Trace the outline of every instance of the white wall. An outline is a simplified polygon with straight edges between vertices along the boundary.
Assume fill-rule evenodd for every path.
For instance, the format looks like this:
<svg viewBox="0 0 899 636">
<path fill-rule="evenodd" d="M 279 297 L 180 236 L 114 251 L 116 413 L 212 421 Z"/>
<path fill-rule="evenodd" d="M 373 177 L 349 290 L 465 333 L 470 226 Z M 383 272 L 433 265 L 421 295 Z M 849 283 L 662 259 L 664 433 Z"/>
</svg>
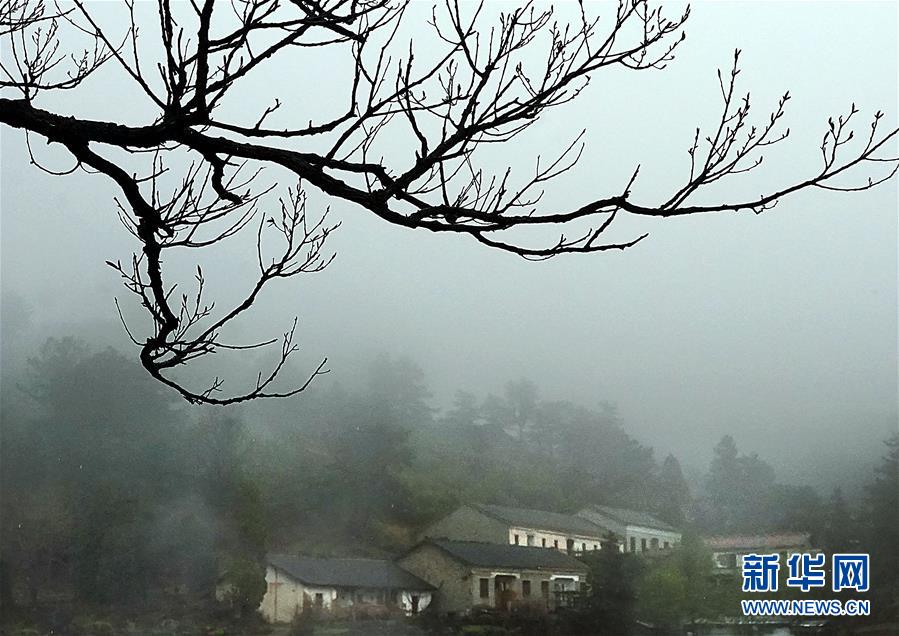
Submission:
<svg viewBox="0 0 899 636">
<path fill-rule="evenodd" d="M 627 526 L 625 533 L 625 551 L 630 551 L 630 538 L 634 537 L 636 546 L 636 552 L 642 552 L 642 547 L 641 540 L 645 538 L 647 546 L 646 550 L 652 550 L 652 539 L 658 540 L 658 549 L 663 549 L 665 541 L 672 548 L 681 542 L 681 533 L 667 531 L 645 527 L 633 526 Z"/>
<path fill-rule="evenodd" d="M 303 611 L 304 603 L 315 608 L 316 593 L 322 595 L 321 609 L 328 611 L 336 607 L 349 607 L 353 603 L 348 599 L 338 599 L 338 592 L 337 588 L 307 586 L 275 568 L 268 566 L 266 573 L 267 590 L 259 609 L 264 618 L 269 622 L 280 623 L 292 621 L 295 615 Z M 412 611 L 412 596 L 419 596 L 418 611 L 422 611 L 432 602 L 432 593 L 425 591 L 401 591 L 398 595 L 400 607 L 409 615 Z M 378 590 L 361 591 L 361 598 L 363 602 L 378 604 Z"/>
<path fill-rule="evenodd" d="M 558 541 L 558 550 L 566 551 L 567 539 L 573 539 L 575 543 L 574 549 L 577 553 L 583 550 L 582 546 L 586 543 L 586 550 L 590 551 L 600 548 L 600 537 L 561 533 L 518 527 L 510 527 L 508 535 L 509 544 L 515 545 L 515 534 L 519 536 L 519 545 L 525 546 L 542 547 L 545 539 L 547 549 L 555 547 L 554 541 Z M 529 544 L 527 538 L 529 534 L 534 537 L 533 544 Z"/>
<path fill-rule="evenodd" d="M 430 605 L 432 598 L 431 592 L 419 592 L 405 591 L 400 593 L 399 598 L 400 607 L 404 610 L 407 615 L 411 615 L 412 611 L 412 596 L 419 596 L 418 611 L 421 612 Z"/>
<path fill-rule="evenodd" d="M 333 588 L 323 588 L 306 586 L 273 567 L 267 566 L 266 577 L 267 590 L 260 606 L 260 611 L 265 619 L 271 622 L 290 622 L 296 614 L 302 612 L 304 605 L 304 595 L 308 595 L 308 602 L 314 607 L 316 594 L 322 594 L 322 607 L 328 611 L 336 599 L 337 590 Z"/>
</svg>

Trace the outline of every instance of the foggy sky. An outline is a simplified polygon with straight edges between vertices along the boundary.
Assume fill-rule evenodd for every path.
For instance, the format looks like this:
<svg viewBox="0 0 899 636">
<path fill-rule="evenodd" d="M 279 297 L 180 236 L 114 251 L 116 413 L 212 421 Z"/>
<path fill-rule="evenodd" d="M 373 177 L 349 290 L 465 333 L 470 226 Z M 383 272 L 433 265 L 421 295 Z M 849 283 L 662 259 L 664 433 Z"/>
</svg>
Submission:
<svg viewBox="0 0 899 636">
<path fill-rule="evenodd" d="M 782 478 L 807 481 L 834 458 L 877 456 L 879 442 L 897 427 L 897 181 L 854 195 L 816 191 L 790 197 L 762 216 L 746 213 L 623 222 L 614 237 L 629 238 L 648 230 L 651 237 L 626 252 L 563 257 L 533 264 L 458 237 L 396 228 L 355 207 L 333 201 L 333 214 L 343 223 L 329 244 L 338 257 L 325 272 L 272 285 L 242 328 L 247 335 L 277 335 L 299 314 L 301 351 L 296 361 L 300 373 L 328 355 L 333 376 L 351 381 L 373 354 L 384 351 L 410 356 L 423 367 L 438 406 L 447 405 L 455 389 L 498 393 L 509 379 L 531 378 L 544 398 L 616 403 L 628 431 L 663 455 L 671 450 L 690 466 L 705 468 L 713 445 L 724 433 L 732 433 L 741 449 L 769 459 Z M 720 105 L 715 69 L 729 66 L 734 47 L 743 49 L 742 89 L 752 89 L 754 121 L 764 121 L 780 93 L 791 91 L 786 121 L 792 136 L 770 152 L 758 174 L 725 182 L 714 198 L 752 196 L 817 172 L 827 116 L 845 112 L 852 100 L 861 108 L 861 132 L 875 109 L 886 110 L 885 127 L 895 126 L 897 110 L 897 6 L 893 3 L 701 3 L 695 4 L 678 57 L 666 71 L 599 73 L 578 102 L 548 113 L 538 127 L 494 156 L 509 160 L 558 150 L 583 127 L 588 147 L 579 166 L 548 189 L 546 203 L 569 208 L 620 189 L 638 162 L 643 166 L 633 192 L 641 202 L 656 203 L 689 171 L 686 152 L 696 125 L 712 126 Z M 2 244 L 3 338 L 10 337 L 9 299 L 18 296 L 31 311 L 28 338 L 84 331 L 123 349 L 130 346 L 115 314 L 114 296 L 131 302 L 104 260 L 128 259 L 135 243 L 116 220 L 112 186 L 99 176 L 51 177 L 28 165 L 23 133 L 3 128 L 2 133 Z M 251 80 L 242 89 L 270 94 L 274 76 L 297 105 L 297 121 L 306 121 L 341 88 L 328 65 L 274 66 L 267 76 Z M 112 119 L 135 107 L 126 117 L 131 122 L 150 112 L 123 80 L 105 75 L 78 92 L 78 102 L 56 97 L 36 104 L 60 112 Z M 205 256 L 212 291 L 246 279 L 256 255 L 249 234 Z M 72 165 L 65 155 L 38 142 L 40 156 L 57 169 Z M 254 118 L 268 103 L 246 99 Z M 430 39 L 421 38 L 415 51 L 425 51 Z"/>
</svg>

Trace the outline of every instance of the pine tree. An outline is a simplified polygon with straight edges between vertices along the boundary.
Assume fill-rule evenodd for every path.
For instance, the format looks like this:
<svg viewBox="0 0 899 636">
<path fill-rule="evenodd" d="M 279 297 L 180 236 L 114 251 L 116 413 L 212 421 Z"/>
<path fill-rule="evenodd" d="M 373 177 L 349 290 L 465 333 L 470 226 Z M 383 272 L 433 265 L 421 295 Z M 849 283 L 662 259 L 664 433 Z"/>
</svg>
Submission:
<svg viewBox="0 0 899 636">
<path fill-rule="evenodd" d="M 690 489 L 685 479 L 679 461 L 670 453 L 663 461 L 659 478 L 659 499 L 656 509 L 659 518 L 677 527 L 682 527 L 686 521 L 686 514 L 691 500 Z"/>
<path fill-rule="evenodd" d="M 899 434 L 895 434 L 885 442 L 888 450 L 880 465 L 875 470 L 875 478 L 866 487 L 867 527 L 866 545 L 871 554 L 871 573 L 873 601 L 872 605 L 880 616 L 885 619 L 899 619 L 899 544 L 896 540 L 896 534 L 899 527 Z"/>
</svg>

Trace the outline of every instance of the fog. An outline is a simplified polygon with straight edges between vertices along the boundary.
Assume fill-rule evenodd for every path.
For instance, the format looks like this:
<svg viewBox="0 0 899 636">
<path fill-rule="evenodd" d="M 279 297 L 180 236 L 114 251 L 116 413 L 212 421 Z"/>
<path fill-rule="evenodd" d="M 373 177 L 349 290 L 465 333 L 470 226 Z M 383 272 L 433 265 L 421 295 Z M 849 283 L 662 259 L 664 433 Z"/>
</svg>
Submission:
<svg viewBox="0 0 899 636">
<path fill-rule="evenodd" d="M 299 315 L 301 351 L 296 374 L 327 356 L 332 379 L 351 381 L 378 351 L 407 355 L 423 367 L 437 408 L 446 406 L 457 388 L 484 395 L 519 377 L 532 378 L 546 399 L 569 399 L 588 406 L 614 402 L 628 431 L 662 455 L 673 451 L 689 467 L 705 467 L 713 442 L 729 432 L 745 450 L 765 456 L 784 477 L 808 484 L 823 478 L 821 468 L 875 460 L 881 440 L 897 428 L 897 188 L 895 179 L 873 190 L 851 194 L 815 191 L 788 198 L 771 212 L 708 215 L 661 221 L 628 221 L 633 231 L 650 231 L 648 240 L 622 253 L 565 256 L 537 264 L 492 251 L 464 238 L 392 227 L 364 211 L 336 202 L 332 212 L 342 223 L 328 246 L 338 255 L 327 271 L 271 287 L 242 327 L 249 336 L 278 334 Z M 770 152 L 769 165 L 719 192 L 751 192 L 815 170 L 826 119 L 855 101 L 865 114 L 882 107 L 894 123 L 897 99 L 896 10 L 890 3 L 728 3 L 697 4 L 677 60 L 665 71 L 599 75 L 581 99 L 547 116 L 536 130 L 495 155 L 498 161 L 550 152 L 544 142 L 567 139 L 585 127 L 587 147 L 580 164 L 548 191 L 547 202 L 568 207 L 621 185 L 638 162 L 643 167 L 634 192 L 647 201 L 656 200 L 688 169 L 685 152 L 695 126 L 711 120 L 719 106 L 715 69 L 729 66 L 733 48 L 744 49 L 742 86 L 750 90 L 759 114 L 786 89 L 793 95 L 787 115 L 792 138 Z M 4 351 L 24 350 L 49 335 L 82 334 L 120 348 L 130 346 L 116 316 L 113 298 L 131 302 L 104 261 L 128 257 L 135 243 L 116 221 L 110 183 L 98 176 L 52 177 L 30 166 L 21 132 L 2 129 L 2 271 Z M 230 281 L 241 280 L 254 257 L 252 236 L 243 236 L 215 252 L 206 265 L 211 286 L 223 294 Z M 326 59 L 318 67 L 271 68 L 311 110 L 336 89 Z M 130 85 L 109 84 L 62 108 L 102 119 L 131 111 Z M 38 143 L 34 152 L 56 170 L 68 165 L 62 152 Z M 27 329 L 18 316 L 27 311 Z"/>
<path fill-rule="evenodd" d="M 72 169 L 75 150 L 15 127 L 15 88 L 0 83 L 0 313 L 0 517 L 0 624 L 56 633 L 175 633 L 166 621 L 182 621 L 183 633 L 287 633 L 264 625 L 272 553 L 389 558 L 397 568 L 437 521 L 477 503 L 581 515 L 597 503 L 628 509 L 668 533 L 649 548 L 610 529 L 588 549 L 563 539 L 565 557 L 585 572 L 570 606 L 542 591 L 544 615 L 564 606 L 579 610 L 519 633 L 583 633 L 626 633 L 640 621 L 661 628 L 736 615 L 738 586 L 711 580 L 712 535 L 799 536 L 802 550 L 872 553 L 878 620 L 894 620 L 899 551 L 882 537 L 896 529 L 899 455 L 899 178 L 866 189 L 899 161 L 895 135 L 881 155 L 826 184 L 859 191 L 803 188 L 762 212 L 711 212 L 666 218 L 618 213 L 603 240 L 618 243 L 649 235 L 632 247 L 533 262 L 480 243 L 466 233 L 406 229 L 305 183 L 308 216 L 337 226 L 322 250 L 335 259 L 322 271 L 270 282 L 247 312 L 225 328 L 223 340 L 240 345 L 281 337 L 297 317 L 296 351 L 273 387 L 300 386 L 325 358 L 327 371 L 296 396 L 221 407 L 192 405 L 140 367 L 139 346 L 155 326 L 110 263 L 127 262 L 143 247 L 119 221 L 116 185 L 102 174 Z M 899 110 L 899 12 L 892 2 L 701 2 L 693 6 L 685 40 L 663 70 L 600 69 L 576 100 L 543 112 L 538 123 L 507 143 L 486 145 L 477 157 L 488 173 L 530 175 L 582 136 L 585 148 L 577 164 L 547 184 L 540 211 L 567 211 L 630 188 L 628 203 L 658 207 L 691 177 L 689 147 L 717 125 L 734 50 L 741 50 L 736 95 L 751 91 L 750 123 L 763 127 L 786 91 L 788 139 L 765 148 L 761 166 L 703 187 L 689 202 L 707 205 L 752 199 L 819 175 L 828 120 L 859 107 L 847 156 L 863 151 L 874 112 L 885 111 L 879 134 L 896 129 Z M 345 108 L 353 63 L 317 46 L 274 57 L 234 86 L 215 113 L 220 121 L 252 124 L 277 96 L 281 105 L 265 123 L 275 128 L 322 121 Z M 199 250 L 164 250 L 164 285 L 192 294 L 199 266 L 217 312 L 243 299 L 262 267 L 255 222 L 236 235 Z M 72 91 L 42 91 L 32 105 L 65 116 L 139 126 L 154 123 L 160 109 L 112 62 Z M 172 374 L 198 394 L 220 377 L 224 395 L 241 394 L 278 353 L 237 347 L 192 361 Z M 415 1 L 404 15 L 395 45 L 423 66 L 442 53 L 428 23 L 431 4 Z M 387 129 L 375 146 L 383 164 L 407 170 L 418 140 L 406 126 Z M 261 173 L 261 211 L 271 216 L 297 175 L 272 164 Z M 144 61 L 159 58 L 157 3 L 135 4 Z M 127 3 L 88 3 L 98 24 L 120 42 L 128 23 Z M 127 171 L 147 168 L 149 156 L 92 140 L 93 148 Z M 556 226 L 530 226 L 515 236 L 551 246 L 559 238 Z M 291 634 L 316 634 L 305 600 L 297 601 Z M 162 189 L 178 185 L 189 153 L 176 150 Z M 318 136 L 262 141 L 320 153 Z M 522 77 L 544 61 L 538 45 L 523 59 Z M 487 1 L 481 19 L 489 23 L 510 5 Z M 574 2 L 555 6 L 560 21 L 580 19 Z M 616 5 L 594 1 L 587 9 L 613 17 Z M 436 627 L 409 621 L 410 635 Z M 312 10 L 300 2 L 285 4 L 284 12 Z M 665 2 L 665 13 L 675 15 L 687 5 Z"/>
</svg>

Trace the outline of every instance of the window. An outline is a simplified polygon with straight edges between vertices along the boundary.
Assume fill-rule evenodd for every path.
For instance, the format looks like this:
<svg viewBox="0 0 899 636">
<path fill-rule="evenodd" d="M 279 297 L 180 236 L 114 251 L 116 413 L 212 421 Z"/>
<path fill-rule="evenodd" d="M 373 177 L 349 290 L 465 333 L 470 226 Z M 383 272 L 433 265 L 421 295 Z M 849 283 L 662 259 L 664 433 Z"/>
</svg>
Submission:
<svg viewBox="0 0 899 636">
<path fill-rule="evenodd" d="M 582 552 L 586 552 L 587 550 L 587 545 L 586 543 L 582 543 L 581 549 L 582 547 Z"/>
<path fill-rule="evenodd" d="M 558 549 L 559 546 L 558 541 L 559 540 L 554 540 L 554 548 Z"/>
<path fill-rule="evenodd" d="M 528 534 L 527 537 L 527 545 L 530 546 L 534 546 L 535 544 L 535 536 L 532 534 Z"/>
<path fill-rule="evenodd" d="M 323 593 L 315 593 L 314 601 L 317 608 L 322 608 L 323 606 Z"/>
<path fill-rule="evenodd" d="M 545 580 L 541 581 L 541 594 L 544 598 L 548 598 L 549 596 L 549 582 L 548 580 Z"/>
<path fill-rule="evenodd" d="M 634 537 L 630 537 L 629 541 L 630 545 L 630 552 L 634 553 L 635 551 L 636 553 L 636 540 Z"/>
<path fill-rule="evenodd" d="M 546 539 L 545 537 L 541 539 L 542 545 L 542 547 L 546 548 Z"/>
<path fill-rule="evenodd" d="M 514 543 L 515 545 L 519 545 L 520 541 L 520 538 L 518 534 L 515 534 L 514 537 Z"/>
<path fill-rule="evenodd" d="M 650 545 L 653 550 L 657 550 L 659 547 L 659 540 L 656 538 L 652 538 L 654 539 L 651 539 Z"/>
<path fill-rule="evenodd" d="M 647 550 L 647 540 L 644 538 L 642 538 L 641 541 L 641 551 L 644 552 Z"/>
<path fill-rule="evenodd" d="M 522 580 L 522 597 L 530 597 L 531 593 L 531 580 Z"/>
<path fill-rule="evenodd" d="M 598 544 L 593 544 L 593 549 L 594 551 L 598 549 Z"/>
<path fill-rule="evenodd" d="M 566 544 L 566 552 L 570 554 L 574 552 L 575 547 L 575 543 L 573 539 L 567 539 Z"/>
<path fill-rule="evenodd" d="M 670 543 L 667 541 L 665 541 L 663 545 L 664 550 L 665 549 L 669 549 L 670 547 Z"/>
<path fill-rule="evenodd" d="M 484 599 L 489 598 L 489 578 L 479 578 L 479 590 L 480 598 Z"/>
</svg>

